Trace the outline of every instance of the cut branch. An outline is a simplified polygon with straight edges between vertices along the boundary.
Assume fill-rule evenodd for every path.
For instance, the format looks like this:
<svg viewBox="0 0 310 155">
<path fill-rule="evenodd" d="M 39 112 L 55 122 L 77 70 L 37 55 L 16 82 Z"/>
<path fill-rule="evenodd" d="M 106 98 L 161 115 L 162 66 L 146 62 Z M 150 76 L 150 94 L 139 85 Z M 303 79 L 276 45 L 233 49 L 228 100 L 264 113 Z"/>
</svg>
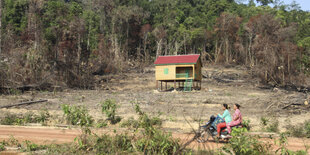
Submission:
<svg viewBox="0 0 310 155">
<path fill-rule="evenodd" d="M 24 102 L 12 105 L 8 105 L 0 107 L 0 109 L 4 108 L 8 108 L 17 106 L 26 105 L 37 103 L 47 102 L 49 100 L 41 100 L 37 101 L 32 101 Z"/>
</svg>

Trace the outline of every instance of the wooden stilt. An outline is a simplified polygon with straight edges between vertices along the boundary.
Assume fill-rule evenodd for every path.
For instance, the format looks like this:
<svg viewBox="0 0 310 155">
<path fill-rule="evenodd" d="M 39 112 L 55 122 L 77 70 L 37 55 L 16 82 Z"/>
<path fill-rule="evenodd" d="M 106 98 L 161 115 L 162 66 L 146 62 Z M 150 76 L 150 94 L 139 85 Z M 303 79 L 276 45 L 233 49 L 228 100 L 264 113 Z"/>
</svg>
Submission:
<svg viewBox="0 0 310 155">
<path fill-rule="evenodd" d="M 167 90 L 167 82 L 165 82 L 166 84 L 166 92 Z"/>
<path fill-rule="evenodd" d="M 192 83 L 192 88 L 194 88 L 194 79 Z"/>
<path fill-rule="evenodd" d="M 174 88 L 176 91 L 176 81 L 174 79 Z"/>
<path fill-rule="evenodd" d="M 162 91 L 162 80 L 161 83 L 161 87 L 160 91 Z"/>
<path fill-rule="evenodd" d="M 156 79 L 156 90 L 158 90 L 158 81 Z"/>
</svg>

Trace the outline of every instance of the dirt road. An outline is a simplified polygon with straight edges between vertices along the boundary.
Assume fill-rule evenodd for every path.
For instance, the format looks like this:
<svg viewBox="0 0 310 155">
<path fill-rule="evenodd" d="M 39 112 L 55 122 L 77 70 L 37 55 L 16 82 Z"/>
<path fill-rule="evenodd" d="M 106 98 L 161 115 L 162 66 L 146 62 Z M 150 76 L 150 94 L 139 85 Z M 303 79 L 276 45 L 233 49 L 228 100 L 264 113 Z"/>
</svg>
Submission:
<svg viewBox="0 0 310 155">
<path fill-rule="evenodd" d="M 1 126 L 0 129 L 0 141 L 4 140 L 8 140 L 13 138 L 21 142 L 28 140 L 38 144 L 55 144 L 68 143 L 73 141 L 76 136 L 80 135 L 81 131 L 77 129 L 61 129 L 57 128 L 37 127 L 21 127 L 15 126 L 17 127 L 7 126 Z"/>
<path fill-rule="evenodd" d="M 73 141 L 75 137 L 81 134 L 81 131 L 78 129 L 64 129 L 60 128 L 42 127 L 24 127 L 14 126 L 16 127 L 8 126 L 0 126 L 0 141 L 4 140 L 8 140 L 13 137 L 20 142 L 28 140 L 37 144 L 58 144 L 74 142 Z M 310 139 L 288 138 L 288 144 L 287 148 L 294 151 L 301 150 L 306 150 L 305 146 L 310 144 Z M 195 141 L 187 147 L 198 150 L 199 149 L 206 149 L 210 150 L 222 147 L 225 143 L 218 143 L 213 141 L 205 143 L 199 143 Z M 173 137 L 181 139 L 181 143 L 185 143 L 193 137 L 193 134 L 176 133 L 172 133 Z M 262 140 L 271 144 L 275 144 L 273 139 L 262 139 Z M 107 133 L 107 130 L 96 130 L 97 134 Z M 275 145 L 274 147 L 275 151 L 277 148 Z M 308 152 L 310 153 L 310 149 Z"/>
</svg>

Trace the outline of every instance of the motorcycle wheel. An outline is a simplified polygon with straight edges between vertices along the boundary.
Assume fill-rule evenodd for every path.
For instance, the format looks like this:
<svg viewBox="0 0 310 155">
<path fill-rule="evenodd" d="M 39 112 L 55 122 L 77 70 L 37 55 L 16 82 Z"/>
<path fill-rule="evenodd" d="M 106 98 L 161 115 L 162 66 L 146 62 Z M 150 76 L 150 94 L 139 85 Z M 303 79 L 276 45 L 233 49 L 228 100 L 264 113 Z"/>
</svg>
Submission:
<svg viewBox="0 0 310 155">
<path fill-rule="evenodd" d="M 199 133 L 201 133 L 200 137 L 197 139 L 198 142 L 203 143 L 208 141 L 210 137 L 212 137 L 209 131 L 207 130 L 203 130 Z"/>
</svg>

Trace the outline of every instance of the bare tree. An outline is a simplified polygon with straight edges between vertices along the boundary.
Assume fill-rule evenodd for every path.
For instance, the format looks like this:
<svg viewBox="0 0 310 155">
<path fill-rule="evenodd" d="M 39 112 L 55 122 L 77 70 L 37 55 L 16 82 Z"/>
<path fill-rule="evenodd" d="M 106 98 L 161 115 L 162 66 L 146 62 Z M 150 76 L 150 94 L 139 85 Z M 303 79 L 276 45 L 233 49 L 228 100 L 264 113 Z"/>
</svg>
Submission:
<svg viewBox="0 0 310 155">
<path fill-rule="evenodd" d="M 215 62 L 221 62 L 220 58 L 223 57 L 225 58 L 225 62 L 228 63 L 231 61 L 234 55 L 233 43 L 236 42 L 238 36 L 237 33 L 239 29 L 240 25 L 242 19 L 231 14 L 223 13 L 217 20 L 217 22 L 215 26 L 216 42 Z"/>
<path fill-rule="evenodd" d="M 158 27 L 156 28 L 155 28 L 153 32 L 155 36 L 157 41 L 156 40 L 157 44 L 156 57 L 157 57 L 162 54 L 162 50 L 163 42 L 166 36 L 166 32 L 163 27 Z"/>
<path fill-rule="evenodd" d="M 248 60 L 250 60 L 250 64 L 253 66 L 264 82 L 270 82 L 279 85 L 284 85 L 289 84 L 295 81 L 299 81 L 302 82 L 302 80 L 292 80 L 299 76 L 299 73 L 296 72 L 295 62 L 297 59 L 297 46 L 293 43 L 293 39 L 296 34 L 296 25 L 291 25 L 286 27 L 282 26 L 279 20 L 275 19 L 273 15 L 267 14 L 263 14 L 251 18 L 247 24 L 245 29 L 248 34 Z"/>
</svg>

